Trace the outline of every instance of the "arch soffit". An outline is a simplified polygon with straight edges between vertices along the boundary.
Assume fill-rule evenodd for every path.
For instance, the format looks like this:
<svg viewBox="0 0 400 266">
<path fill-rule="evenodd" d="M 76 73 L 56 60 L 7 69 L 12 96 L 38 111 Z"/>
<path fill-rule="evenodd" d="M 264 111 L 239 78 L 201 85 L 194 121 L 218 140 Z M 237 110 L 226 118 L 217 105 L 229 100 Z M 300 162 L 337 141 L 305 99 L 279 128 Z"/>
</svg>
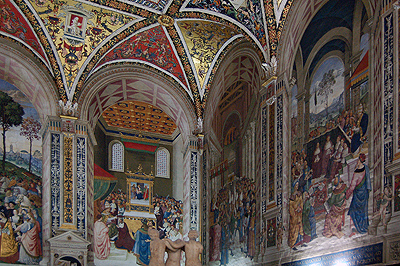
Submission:
<svg viewBox="0 0 400 266">
<path fill-rule="evenodd" d="M 291 77 L 293 69 L 293 65 L 295 58 L 295 54 L 299 48 L 301 39 L 303 36 L 305 31 L 311 22 L 313 18 L 318 12 L 329 0 L 324 0 L 320 2 L 317 2 L 313 0 L 304 0 L 302 1 L 295 1 L 290 9 L 285 25 L 284 29 L 282 32 L 280 41 L 278 45 L 278 60 L 277 73 L 283 74 L 281 73 L 288 71 L 287 76 Z M 367 13 L 368 18 L 371 18 L 372 14 L 372 9 L 371 0 L 361 0 L 363 3 Z"/>
<path fill-rule="evenodd" d="M 261 86 L 261 81 L 264 75 L 264 73 L 260 59 L 253 47 L 246 42 L 241 42 L 230 50 L 218 68 L 213 82 L 210 87 L 210 91 L 206 105 L 204 115 L 204 126 L 211 127 L 213 115 L 217 109 L 218 104 L 223 94 L 228 87 L 240 80 L 247 82 L 254 91 L 257 92 Z M 248 58 L 248 68 L 238 68 L 238 64 L 233 62 L 238 59 L 242 58 Z M 241 69 L 248 74 L 247 79 L 240 74 Z"/>
<path fill-rule="evenodd" d="M 339 39 L 344 41 L 348 47 L 350 46 L 352 34 L 351 30 L 341 27 L 333 29 L 325 34 L 317 43 L 313 48 L 311 52 L 309 57 L 308 57 L 303 69 L 303 75 L 305 75 L 309 70 L 310 66 L 320 49 L 322 49 L 324 45 L 331 41 L 335 39 Z M 321 61 L 325 59 L 321 59 L 317 64 L 317 66 L 319 66 Z M 313 74 L 310 76 L 313 76 L 315 69 L 314 68 Z M 344 56 L 344 54 L 340 52 L 341 55 Z M 344 57 L 341 57 L 342 62 Z M 330 53 L 329 51 L 328 54 Z"/>
<path fill-rule="evenodd" d="M 340 59 L 344 66 L 344 55 L 341 51 L 335 50 L 336 51 L 327 52 L 329 53 L 325 54 L 317 64 L 312 73 L 310 77 L 310 83 L 311 83 L 315 75 L 319 68 L 324 62 L 330 58 L 334 58 L 335 57 Z"/>
<path fill-rule="evenodd" d="M 238 116 L 239 120 L 238 123 L 239 121 L 239 126 L 243 125 L 242 124 L 242 119 L 241 115 L 238 111 L 234 110 L 235 111 L 230 112 L 226 118 L 223 123 L 223 127 L 222 128 L 223 134 L 222 134 L 224 138 L 225 131 L 226 129 L 226 125 L 230 118 L 235 115 Z"/>
<path fill-rule="evenodd" d="M 78 100 L 82 119 L 89 121 L 89 125 L 94 128 L 100 116 L 106 108 L 118 102 L 133 100 L 138 101 L 145 102 L 163 110 L 169 116 L 173 119 L 180 131 L 184 140 L 191 134 L 195 127 L 197 119 L 193 104 L 182 91 L 160 75 L 147 69 L 142 68 L 139 66 L 119 66 L 102 70 L 97 73 L 86 83 Z"/>
<path fill-rule="evenodd" d="M 0 70 L 0 78 L 13 85 L 26 95 L 38 113 L 43 124 L 48 116 L 57 116 L 58 102 L 59 98 L 55 84 L 52 82 L 52 78 L 47 75 L 48 70 L 45 70 L 36 63 L 27 55 L 25 53 L 6 44 L 2 43 L 0 45 L 0 65 L 4 65 Z"/>
</svg>

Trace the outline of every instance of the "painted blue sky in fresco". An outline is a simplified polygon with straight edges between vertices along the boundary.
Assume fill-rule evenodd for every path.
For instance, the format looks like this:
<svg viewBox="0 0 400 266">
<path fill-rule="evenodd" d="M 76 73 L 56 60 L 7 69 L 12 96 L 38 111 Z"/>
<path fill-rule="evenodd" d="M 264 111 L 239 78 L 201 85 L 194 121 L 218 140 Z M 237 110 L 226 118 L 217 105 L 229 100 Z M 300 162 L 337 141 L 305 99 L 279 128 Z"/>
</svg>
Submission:
<svg viewBox="0 0 400 266">
<path fill-rule="evenodd" d="M 326 107 L 331 105 L 344 91 L 344 80 L 343 73 L 344 67 L 342 61 L 336 57 L 332 57 L 323 62 L 315 73 L 311 86 L 310 91 L 311 96 L 310 101 L 310 113 L 317 114 L 323 111 Z M 332 87 L 332 92 L 328 96 L 328 105 L 325 98 L 321 96 L 317 97 L 317 105 L 315 105 L 315 92 L 319 84 L 322 80 L 324 73 L 326 73 L 333 68 L 333 74 L 335 77 L 335 83 Z"/>
<path fill-rule="evenodd" d="M 5 81 L 0 79 L 0 90 L 6 92 L 10 96 L 24 108 L 25 113 L 24 118 L 26 118 L 30 116 L 39 121 L 39 116 L 32 104 L 26 96 L 19 90 L 11 84 Z M 6 136 L 6 150 L 8 153 L 11 145 L 13 145 L 14 152 L 25 150 L 25 151 L 29 151 L 29 141 L 24 137 L 20 136 L 20 127 L 13 127 L 7 131 Z M 41 141 L 34 140 L 32 149 L 33 151 L 37 150 L 41 151 Z M 3 143 L 1 138 L 0 142 L 2 147 Z"/>
</svg>

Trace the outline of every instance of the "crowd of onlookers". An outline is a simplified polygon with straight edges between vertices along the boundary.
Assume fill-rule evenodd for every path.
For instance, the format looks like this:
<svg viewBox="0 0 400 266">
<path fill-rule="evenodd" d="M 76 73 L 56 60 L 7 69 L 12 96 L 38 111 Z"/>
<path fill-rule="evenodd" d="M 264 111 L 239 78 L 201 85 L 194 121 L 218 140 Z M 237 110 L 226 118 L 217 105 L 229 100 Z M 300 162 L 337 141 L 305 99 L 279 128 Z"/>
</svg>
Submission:
<svg viewBox="0 0 400 266">
<path fill-rule="evenodd" d="M 255 194 L 256 190 L 255 183 L 248 178 L 243 178 L 233 181 L 227 184 L 213 196 L 211 207 L 213 221 L 209 221 L 213 225 L 210 230 L 210 246 L 210 261 L 221 261 L 221 265 L 227 265 L 229 262 L 229 256 L 233 254 L 241 256 L 243 253 L 252 258 L 255 256 L 256 238 L 256 203 Z"/>
<path fill-rule="evenodd" d="M 183 210 L 183 206 L 182 202 L 170 197 L 155 196 L 153 199 L 154 209 L 154 213 L 156 217 L 156 227 L 160 232 L 161 238 L 166 237 L 174 239 L 182 238 L 182 222 L 183 216 L 182 214 Z"/>
<path fill-rule="evenodd" d="M 347 136 L 351 139 L 359 127 L 358 122 L 360 118 L 364 111 L 362 104 L 358 108 L 357 112 L 354 112 L 350 109 L 342 111 L 336 119 L 328 120 L 324 128 L 318 127 L 312 130 L 309 134 L 309 140 L 314 139 L 322 135 L 326 132 L 338 126 L 345 132 Z"/>
<path fill-rule="evenodd" d="M 37 264 L 40 262 L 42 254 L 42 235 L 41 231 L 42 221 L 41 217 L 42 197 L 42 187 L 40 179 L 33 176 L 24 179 L 19 177 L 2 174 L 0 177 L 0 229 L 2 233 L 0 236 L 1 247 L 7 247 L 7 256 L 0 256 L 0 261 L 10 263 Z"/>
</svg>

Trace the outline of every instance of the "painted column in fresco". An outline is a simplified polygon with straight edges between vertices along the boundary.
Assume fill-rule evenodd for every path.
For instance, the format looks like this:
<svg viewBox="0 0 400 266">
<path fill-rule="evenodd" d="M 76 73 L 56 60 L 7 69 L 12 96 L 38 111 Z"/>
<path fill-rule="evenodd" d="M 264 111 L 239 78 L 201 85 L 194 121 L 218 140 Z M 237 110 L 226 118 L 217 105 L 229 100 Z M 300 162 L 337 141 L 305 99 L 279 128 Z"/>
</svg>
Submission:
<svg viewBox="0 0 400 266">
<path fill-rule="evenodd" d="M 49 189 L 43 195 L 43 232 L 44 252 L 49 252 L 49 248 L 46 240 L 57 235 L 61 231 L 67 231 L 71 230 L 76 231 L 84 238 L 91 241 L 93 233 L 93 230 L 90 225 L 93 224 L 93 180 L 91 180 L 93 175 L 93 155 L 92 150 L 94 139 L 90 137 L 90 130 L 86 122 L 78 120 L 72 117 L 62 116 L 61 119 L 57 118 L 53 118 L 48 121 L 46 129 L 43 136 L 44 142 L 43 150 L 50 152 L 49 156 L 43 158 L 49 158 L 49 163 L 44 163 L 43 180 L 44 188 Z"/>
</svg>

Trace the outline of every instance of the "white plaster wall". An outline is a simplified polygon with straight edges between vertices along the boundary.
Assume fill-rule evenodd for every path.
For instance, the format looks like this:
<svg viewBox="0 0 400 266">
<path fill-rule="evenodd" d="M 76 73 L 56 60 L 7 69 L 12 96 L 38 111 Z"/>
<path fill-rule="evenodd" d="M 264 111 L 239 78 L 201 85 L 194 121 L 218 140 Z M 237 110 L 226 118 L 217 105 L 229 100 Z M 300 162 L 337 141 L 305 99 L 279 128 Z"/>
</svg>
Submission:
<svg viewBox="0 0 400 266">
<path fill-rule="evenodd" d="M 184 184 L 183 175 L 183 152 L 182 154 L 183 148 L 183 143 L 181 135 L 179 136 L 178 136 L 174 142 L 173 149 L 172 167 L 173 185 L 172 191 L 173 195 L 174 198 L 178 200 L 183 200 L 183 182 Z"/>
</svg>

